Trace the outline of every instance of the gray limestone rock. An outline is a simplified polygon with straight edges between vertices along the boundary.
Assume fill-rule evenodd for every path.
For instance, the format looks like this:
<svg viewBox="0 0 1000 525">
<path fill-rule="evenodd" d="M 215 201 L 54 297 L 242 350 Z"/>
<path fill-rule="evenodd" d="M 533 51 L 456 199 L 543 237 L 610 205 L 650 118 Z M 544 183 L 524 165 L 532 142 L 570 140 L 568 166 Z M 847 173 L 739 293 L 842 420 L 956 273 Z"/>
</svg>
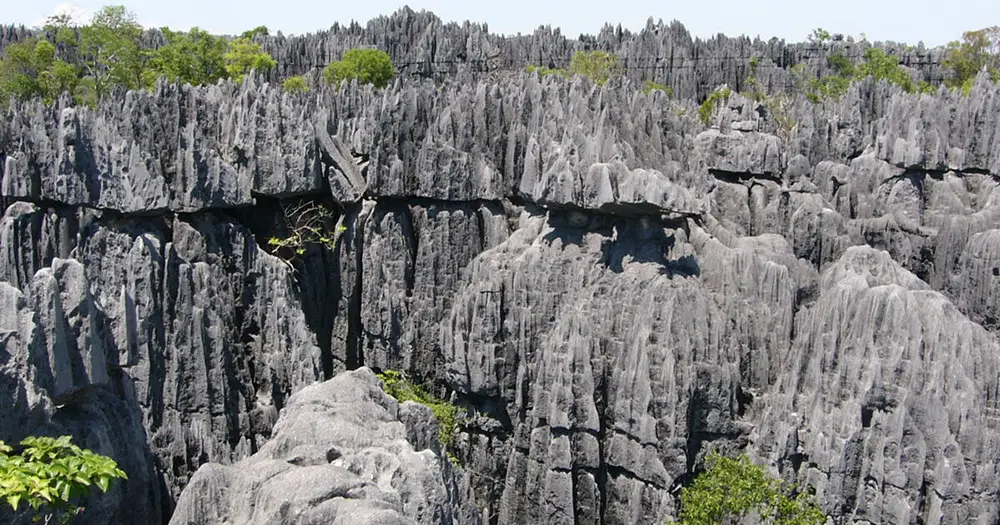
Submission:
<svg viewBox="0 0 1000 525">
<path fill-rule="evenodd" d="M 91 523 L 148 523 L 181 522 L 467 523 L 479 518 L 488 523 L 661 523 L 678 512 L 678 490 L 700 472 L 707 451 L 749 452 L 775 474 L 815 491 L 833 523 L 995 523 L 998 511 L 996 416 L 1000 246 L 1000 88 L 982 75 L 966 97 L 946 91 L 915 96 L 885 82 L 857 81 L 840 100 L 816 104 L 791 96 L 763 103 L 740 95 L 752 55 L 759 59 L 758 80 L 776 94 L 789 89 L 793 63 L 823 75 L 831 52 L 861 53 L 869 44 L 835 40 L 825 45 L 724 38 L 694 40 L 681 25 L 651 22 L 636 34 L 609 26 L 591 39 L 572 40 L 546 27 L 529 36 L 499 37 L 478 24 L 445 24 L 432 15 L 404 10 L 361 27 L 340 27 L 304 37 L 260 38 L 279 61 L 274 72 L 201 88 L 158 83 L 152 91 L 117 94 L 94 109 L 71 107 L 70 101 L 14 103 L 0 125 L 0 292 L 0 389 L 0 440 L 64 432 L 124 464 L 130 482 L 88 505 Z M 390 49 L 402 74 L 386 89 L 349 84 L 290 95 L 272 81 L 313 68 L 360 44 Z M 445 462 L 427 408 L 386 398 L 364 367 L 399 369 L 468 411 L 451 450 L 466 474 Z M 613 50 L 630 66 L 628 76 L 604 84 L 525 73 L 527 62 L 559 67 L 583 47 Z M 327 206 L 326 243 L 276 250 L 268 240 L 290 236 L 286 205 L 297 201 Z M 941 51 L 885 44 L 915 76 L 942 79 Z M 721 83 L 735 90 L 704 125 L 696 114 L 699 101 Z M 28 35 L 18 28 L 0 27 L 0 47 Z M 665 81 L 674 93 L 642 92 L 641 80 Z"/>
<path fill-rule="evenodd" d="M 229 467 L 211 463 L 200 468 L 182 495 L 170 524 L 208 524 L 237 522 L 250 524 L 281 523 L 405 524 L 472 524 L 482 522 L 478 512 L 471 504 L 471 489 L 466 475 L 441 454 L 439 444 L 432 449 L 414 447 L 406 437 L 437 432 L 430 409 L 419 410 L 398 403 L 380 390 L 375 374 L 364 368 L 339 375 L 330 381 L 305 388 L 291 397 L 274 429 L 274 437 L 255 454 Z"/>
</svg>

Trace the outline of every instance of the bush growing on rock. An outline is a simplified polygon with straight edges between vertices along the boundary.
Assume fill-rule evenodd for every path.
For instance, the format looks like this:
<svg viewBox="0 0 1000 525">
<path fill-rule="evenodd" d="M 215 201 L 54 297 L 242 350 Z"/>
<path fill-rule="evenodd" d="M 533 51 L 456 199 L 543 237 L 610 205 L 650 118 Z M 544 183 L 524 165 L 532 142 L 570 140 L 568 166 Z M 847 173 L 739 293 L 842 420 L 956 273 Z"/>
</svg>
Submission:
<svg viewBox="0 0 1000 525">
<path fill-rule="evenodd" d="M 580 75 L 588 78 L 596 84 L 600 86 L 604 85 L 610 78 L 624 74 L 624 69 L 614 53 L 602 51 L 578 51 L 573 55 L 568 68 L 568 72 L 573 75 Z"/>
<path fill-rule="evenodd" d="M 413 401 L 428 406 L 434 414 L 438 422 L 439 428 L 439 439 L 447 454 L 458 428 L 459 420 L 459 408 L 454 405 L 435 396 L 407 379 L 399 371 L 387 370 L 377 375 L 382 381 L 385 392 L 400 402 Z M 449 453 L 449 457 L 454 461 L 454 457 Z"/>
<path fill-rule="evenodd" d="M 13 448 L 0 441 L 0 498 L 16 512 L 32 515 L 34 521 L 69 523 L 82 509 L 75 504 L 90 492 L 93 485 L 105 493 L 114 479 L 127 479 L 126 475 L 111 458 L 81 448 L 72 444 L 70 435 L 58 438 L 40 437 L 29 437 L 22 440 L 20 454 L 12 454 Z"/>
<path fill-rule="evenodd" d="M 45 40 L 28 40 L 9 45 L 4 50 L 4 55 L 0 63 L 0 106 L 5 106 L 12 97 L 18 99 L 42 98 L 45 103 L 50 104 L 65 91 L 73 91 L 77 83 L 78 75 L 77 68 L 56 57 L 56 48 L 52 43 Z"/>
<path fill-rule="evenodd" d="M 165 77 L 167 81 L 195 85 L 212 84 L 227 76 L 225 56 L 228 47 L 224 40 L 196 27 L 191 28 L 188 32 L 176 32 L 164 27 L 161 31 L 167 43 L 158 49 L 149 52 L 149 60 L 144 75 L 144 83 L 151 86 L 160 77 Z"/>
<path fill-rule="evenodd" d="M 681 489 L 681 500 L 680 525 L 713 525 L 727 523 L 739 523 L 742 518 L 757 517 L 762 524 L 785 525 L 819 525 L 825 522 L 825 516 L 808 495 L 803 493 L 795 494 L 789 485 L 768 475 L 763 468 L 754 464 L 745 454 L 735 459 L 714 454 L 707 457 L 707 470 L 697 477 L 692 485 Z"/>
<path fill-rule="evenodd" d="M 267 53 L 263 51 L 261 45 L 245 37 L 240 37 L 229 43 L 228 49 L 224 56 L 226 73 L 236 82 L 241 82 L 244 76 L 251 71 L 255 70 L 261 72 L 269 70 L 276 65 L 276 61 Z"/>
<path fill-rule="evenodd" d="M 548 76 L 555 75 L 561 76 L 565 78 L 569 76 L 566 70 L 557 68 L 551 68 L 544 66 L 527 65 L 527 73 L 538 73 L 541 78 L 544 78 Z"/>
<path fill-rule="evenodd" d="M 309 86 L 307 81 L 304 76 L 293 76 L 284 80 L 281 87 L 286 91 L 298 93 L 309 92 Z"/>
<path fill-rule="evenodd" d="M 643 83 L 642 90 L 644 94 L 648 95 L 655 91 L 660 91 L 664 93 L 667 97 L 673 97 L 673 89 L 670 87 L 660 83 L 654 81 L 648 80 Z"/>
<path fill-rule="evenodd" d="M 387 53 L 378 49 L 361 49 L 357 48 L 346 51 L 341 60 L 330 63 L 324 70 L 324 76 L 329 83 L 337 85 L 344 81 L 357 80 L 362 84 L 371 84 L 379 88 L 385 88 L 396 72 L 395 67 Z"/>
<path fill-rule="evenodd" d="M 982 71 L 987 71 L 995 82 L 1000 80 L 1000 25 L 963 33 L 962 40 L 950 42 L 947 47 L 947 53 L 943 65 L 952 70 L 952 77 L 945 80 L 945 84 L 953 88 L 958 88 L 967 93 L 976 77 Z"/>
<path fill-rule="evenodd" d="M 527 65 L 527 73 L 538 73 L 541 78 L 552 75 L 557 75 L 567 78 L 576 75 L 586 77 L 599 86 L 603 86 L 610 78 L 624 74 L 624 69 L 615 54 L 602 51 L 577 51 L 573 56 L 567 69 L 553 68 L 543 66 Z M 668 87 L 647 80 L 643 87 L 644 92 L 648 94 L 651 90 L 660 89 L 667 93 Z"/>
<path fill-rule="evenodd" d="M 730 88 L 723 86 L 712 92 L 700 106 L 698 110 L 699 118 L 706 126 L 710 124 L 712 114 L 715 110 L 717 104 L 724 103 L 731 96 L 732 92 Z"/>
</svg>

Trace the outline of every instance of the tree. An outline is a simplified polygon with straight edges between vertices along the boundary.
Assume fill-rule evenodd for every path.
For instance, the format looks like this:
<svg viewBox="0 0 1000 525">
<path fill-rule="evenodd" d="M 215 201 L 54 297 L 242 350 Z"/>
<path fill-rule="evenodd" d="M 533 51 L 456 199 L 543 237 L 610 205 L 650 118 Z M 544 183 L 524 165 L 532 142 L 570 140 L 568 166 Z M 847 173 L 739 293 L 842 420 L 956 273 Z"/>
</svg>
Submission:
<svg viewBox="0 0 1000 525">
<path fill-rule="evenodd" d="M 28 40 L 8 45 L 4 50 L 4 55 L 0 63 L 0 105 L 5 105 L 11 97 L 24 100 L 36 97 L 42 98 L 45 103 L 50 104 L 65 91 L 74 91 L 80 73 L 74 66 L 56 57 L 56 46 L 47 40 Z"/>
<path fill-rule="evenodd" d="M 950 87 L 968 89 L 980 71 L 987 71 L 995 81 L 1000 81 L 1000 26 L 994 26 L 975 31 L 970 31 L 963 33 L 962 41 L 954 41 L 949 43 L 943 65 L 952 70 L 952 77 L 944 82 Z"/>
<path fill-rule="evenodd" d="M 90 24 L 81 29 L 81 49 L 84 71 L 92 80 L 96 98 L 100 99 L 116 86 L 132 89 L 139 87 L 142 83 L 143 63 L 143 55 L 140 45 L 143 28 L 136 20 L 135 14 L 128 10 L 123 6 L 106 6 L 96 13 Z"/>
<path fill-rule="evenodd" d="M 173 31 L 165 27 L 160 30 L 167 42 L 164 46 L 150 52 L 146 70 L 143 75 L 144 84 L 150 86 L 160 77 L 164 77 L 170 82 L 187 83 L 192 85 L 215 84 L 219 79 L 227 77 L 225 55 L 228 47 L 224 40 L 196 27 L 191 28 L 187 33 Z"/>
<path fill-rule="evenodd" d="M 275 67 L 276 62 L 267 52 L 263 51 L 261 45 L 245 37 L 239 37 L 229 43 L 228 50 L 224 55 L 225 69 L 229 76 L 236 82 L 242 82 L 244 75 L 254 70 L 262 72 Z"/>
<path fill-rule="evenodd" d="M 579 75 L 589 78 L 596 84 L 602 87 L 610 78 L 624 74 L 624 69 L 614 53 L 602 51 L 577 51 L 573 56 L 569 65 L 568 70 L 570 74 Z"/>
<path fill-rule="evenodd" d="M 258 36 L 269 36 L 269 30 L 266 26 L 262 25 L 256 27 L 241 34 L 241 38 L 245 38 L 251 40 Z"/>
<path fill-rule="evenodd" d="M 857 75 L 860 80 L 869 76 L 877 80 L 885 80 L 901 87 L 909 93 L 915 91 L 916 86 L 912 78 L 899 63 L 896 58 L 890 55 L 880 48 L 871 47 L 865 50 L 865 60 L 858 68 Z"/>
<path fill-rule="evenodd" d="M 825 516 L 808 495 L 803 493 L 795 494 L 789 485 L 768 475 L 763 468 L 754 464 L 745 454 L 735 459 L 712 454 L 707 457 L 707 470 L 697 477 L 692 485 L 681 489 L 681 500 L 680 525 L 702 525 L 735 524 L 746 518 L 757 518 L 757 523 L 777 525 L 820 525 L 825 522 Z"/>
<path fill-rule="evenodd" d="M 711 118 L 718 104 L 725 103 L 732 94 L 732 90 L 726 86 L 721 86 L 713 91 L 699 107 L 698 112 L 700 120 L 707 126 L 711 123 Z"/>
<path fill-rule="evenodd" d="M 35 520 L 49 524 L 53 519 L 66 523 L 83 510 L 75 504 L 90 493 L 92 485 L 106 492 L 114 478 L 127 479 L 126 473 L 119 469 L 113 459 L 81 448 L 71 443 L 71 436 L 63 436 L 59 438 L 39 437 L 29 437 L 22 440 L 20 454 L 12 455 L 13 449 L 0 440 L 0 499 L 17 512 L 34 514 Z"/>
<path fill-rule="evenodd" d="M 303 93 L 309 91 L 309 85 L 304 76 L 293 76 L 283 80 L 282 87 L 285 91 Z"/>
<path fill-rule="evenodd" d="M 821 45 L 832 39 L 832 36 L 830 32 L 822 28 L 815 28 L 809 36 L 808 39 L 809 42 L 819 44 Z"/>
<path fill-rule="evenodd" d="M 385 88 L 396 72 L 395 67 L 387 53 L 378 49 L 356 49 L 347 50 L 339 61 L 332 62 L 324 69 L 324 76 L 329 83 L 337 85 L 344 81 L 357 80 L 362 84 L 371 84 L 379 88 Z"/>
</svg>

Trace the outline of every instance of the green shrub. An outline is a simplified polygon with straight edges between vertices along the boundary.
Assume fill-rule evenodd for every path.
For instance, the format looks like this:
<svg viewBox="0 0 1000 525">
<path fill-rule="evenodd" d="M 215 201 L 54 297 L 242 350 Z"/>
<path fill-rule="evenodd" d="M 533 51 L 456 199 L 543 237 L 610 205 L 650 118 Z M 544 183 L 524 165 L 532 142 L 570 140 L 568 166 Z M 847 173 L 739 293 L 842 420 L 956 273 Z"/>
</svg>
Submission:
<svg viewBox="0 0 1000 525">
<path fill-rule="evenodd" d="M 838 52 L 828 56 L 827 61 L 828 65 L 835 71 L 838 76 L 849 78 L 855 76 L 855 66 L 847 56 L 840 52 Z"/>
<path fill-rule="evenodd" d="M 731 96 L 732 92 L 728 87 L 722 87 L 712 92 L 700 106 L 698 110 L 699 118 L 706 126 L 710 124 L 711 118 L 717 104 L 720 103 L 724 103 Z"/>
<path fill-rule="evenodd" d="M 258 36 L 269 36 L 269 30 L 266 26 L 262 25 L 256 27 L 241 34 L 241 38 L 252 40 Z"/>
<path fill-rule="evenodd" d="M 660 91 L 664 93 L 668 97 L 672 97 L 673 93 L 673 89 L 663 84 L 657 83 L 650 80 L 646 80 L 643 84 L 642 90 L 644 94 L 649 94 L 655 91 Z"/>
<path fill-rule="evenodd" d="M 0 498 L 16 512 L 26 507 L 21 513 L 33 513 L 35 521 L 50 522 L 53 518 L 67 524 L 81 510 L 75 503 L 88 494 L 93 486 L 105 492 L 115 478 L 127 479 L 126 475 L 112 459 L 78 447 L 72 444 L 70 435 L 58 438 L 30 437 L 21 440 L 21 454 L 12 455 L 13 449 L 0 440 Z"/>
<path fill-rule="evenodd" d="M 754 464 L 745 454 L 735 459 L 712 454 L 707 457 L 707 470 L 697 477 L 691 486 L 682 488 L 681 497 L 680 525 L 714 525 L 724 523 L 735 523 L 741 518 L 756 515 L 762 524 L 783 525 L 822 525 L 825 521 L 825 516 L 809 495 L 802 493 L 795 494 L 789 485 L 768 475 L 763 468 Z"/>
<path fill-rule="evenodd" d="M 413 401 L 428 406 L 432 411 L 437 419 L 439 427 L 439 440 L 446 451 L 451 446 L 459 425 L 460 409 L 456 406 L 436 397 L 419 386 L 406 379 L 399 371 L 387 370 L 377 375 L 382 381 L 385 392 L 400 402 Z"/>
<path fill-rule="evenodd" d="M 282 84 L 282 88 L 287 91 L 292 92 L 301 93 L 308 92 L 310 88 L 307 81 L 304 76 L 293 76 L 284 80 Z"/>
<path fill-rule="evenodd" d="M 564 78 L 569 76 L 569 74 L 566 70 L 557 68 L 551 68 L 544 66 L 527 65 L 527 73 L 538 73 L 541 78 L 543 78 L 552 75 L 556 75 L 564 77 Z"/>
<path fill-rule="evenodd" d="M 595 51 L 579 51 L 574 54 L 568 68 L 568 73 L 574 75 L 580 75 L 588 78 L 596 84 L 602 87 L 610 78 L 624 74 L 624 69 L 615 54 L 609 52 L 593 50 Z"/>
<path fill-rule="evenodd" d="M 242 82 L 243 77 L 249 72 L 255 70 L 261 72 L 269 70 L 276 65 L 276 61 L 262 49 L 261 45 L 247 38 L 239 37 L 229 43 L 227 52 L 223 55 L 227 74 L 237 83 Z"/>
<path fill-rule="evenodd" d="M 215 83 L 220 79 L 228 76 L 225 57 L 228 46 L 224 40 L 196 27 L 191 28 L 188 32 L 175 32 L 165 27 L 160 30 L 167 43 L 156 50 L 148 52 L 148 59 L 143 76 L 145 85 L 152 86 L 158 78 L 165 77 L 167 81 L 196 86 Z"/>
<path fill-rule="evenodd" d="M 852 82 L 870 77 L 877 81 L 884 80 L 899 86 L 905 91 L 911 93 L 933 93 L 936 88 L 926 82 L 916 83 L 900 64 L 897 59 L 882 49 L 873 47 L 865 50 L 864 61 L 857 66 L 841 53 L 836 53 L 828 57 L 828 63 L 834 71 L 834 74 L 805 81 L 805 95 L 811 102 L 818 103 L 828 99 L 839 100 L 848 90 Z"/>
<path fill-rule="evenodd" d="M 815 28 L 809 36 L 808 40 L 813 43 L 823 44 L 832 39 L 832 35 L 828 31 L 822 28 Z"/>
<path fill-rule="evenodd" d="M 362 84 L 371 84 L 379 88 L 385 88 L 396 73 L 395 67 L 387 53 L 378 49 L 352 49 L 345 52 L 341 60 L 329 64 L 324 71 L 324 76 L 329 83 L 337 85 L 344 81 L 357 80 Z"/>
<path fill-rule="evenodd" d="M 331 250 L 336 249 L 336 244 L 339 234 L 347 229 L 343 226 L 333 226 L 337 219 L 335 212 L 325 205 L 309 199 L 292 200 L 281 202 L 285 226 L 289 233 L 288 238 L 272 237 L 268 240 L 268 245 L 281 257 L 287 262 L 306 253 L 306 247 L 310 244 L 318 244 Z"/>
<path fill-rule="evenodd" d="M 858 67 L 857 76 L 860 80 L 869 76 L 877 80 L 884 80 L 901 87 L 908 92 L 914 92 L 917 87 L 910 76 L 894 57 L 879 48 L 868 48 L 865 52 L 865 61 Z"/>
<path fill-rule="evenodd" d="M 0 61 L 0 107 L 4 107 L 11 97 L 21 100 L 25 100 L 35 97 L 41 97 L 46 104 L 50 104 L 65 91 L 73 92 L 78 82 L 79 71 L 72 65 L 56 57 L 56 46 L 49 41 L 28 39 L 24 41 L 8 45 L 4 50 L 3 57 Z"/>
<path fill-rule="evenodd" d="M 984 70 L 990 73 L 994 81 L 1000 81 L 1000 25 L 963 33 L 962 40 L 950 42 L 947 47 L 946 56 L 942 64 L 953 71 L 951 77 L 944 82 L 951 88 L 958 88 L 967 92 L 978 73 Z"/>
</svg>

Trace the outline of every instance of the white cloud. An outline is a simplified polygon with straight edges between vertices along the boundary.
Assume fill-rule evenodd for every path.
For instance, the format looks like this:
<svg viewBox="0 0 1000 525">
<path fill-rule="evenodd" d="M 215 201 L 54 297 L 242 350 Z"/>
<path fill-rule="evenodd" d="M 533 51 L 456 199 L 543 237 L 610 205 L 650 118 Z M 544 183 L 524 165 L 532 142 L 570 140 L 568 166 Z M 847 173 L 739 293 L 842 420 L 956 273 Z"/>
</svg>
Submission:
<svg viewBox="0 0 1000 525">
<path fill-rule="evenodd" d="M 57 5 L 51 14 L 35 22 L 33 25 L 37 27 L 43 27 L 49 16 L 64 15 L 69 15 L 74 25 L 84 25 L 90 22 L 94 13 L 90 10 L 71 3 L 65 2 Z"/>
</svg>

